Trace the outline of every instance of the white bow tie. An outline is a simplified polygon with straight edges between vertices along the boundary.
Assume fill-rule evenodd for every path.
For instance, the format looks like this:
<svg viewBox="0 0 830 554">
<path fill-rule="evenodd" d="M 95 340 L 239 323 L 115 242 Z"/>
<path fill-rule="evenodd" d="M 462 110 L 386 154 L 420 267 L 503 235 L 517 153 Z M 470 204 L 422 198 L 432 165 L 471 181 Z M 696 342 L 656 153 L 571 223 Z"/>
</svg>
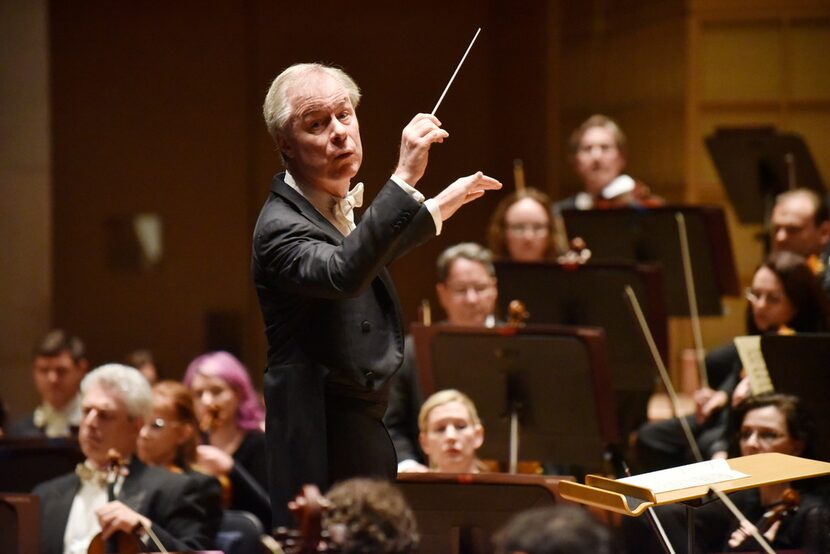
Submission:
<svg viewBox="0 0 830 554">
<path fill-rule="evenodd" d="M 339 213 L 345 217 L 353 221 L 353 217 L 352 213 L 354 208 L 363 206 L 363 198 L 364 186 L 362 182 L 356 184 L 347 194 L 346 196 L 338 201 L 336 205 L 336 210 L 339 210 Z"/>
<path fill-rule="evenodd" d="M 363 183 L 357 183 L 347 194 L 345 197 L 337 201 L 334 207 L 334 215 L 341 227 L 341 231 L 345 235 L 355 228 L 353 210 L 357 207 L 361 207 L 363 203 L 363 195 L 364 187 Z"/>
</svg>

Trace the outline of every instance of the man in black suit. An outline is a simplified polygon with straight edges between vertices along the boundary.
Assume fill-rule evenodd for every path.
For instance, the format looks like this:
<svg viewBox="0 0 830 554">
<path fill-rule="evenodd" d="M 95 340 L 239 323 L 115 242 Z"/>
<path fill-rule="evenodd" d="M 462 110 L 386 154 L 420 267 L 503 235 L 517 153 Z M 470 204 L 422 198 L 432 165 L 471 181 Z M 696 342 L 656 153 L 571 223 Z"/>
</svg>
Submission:
<svg viewBox="0 0 830 554">
<path fill-rule="evenodd" d="M 398 167 L 356 226 L 351 208 L 362 205 L 362 183 L 348 189 L 362 162 L 362 147 L 355 109 L 361 95 L 355 82 L 341 70 L 318 64 L 298 64 L 283 71 L 274 81 L 262 107 L 267 125 L 288 171 L 274 176 L 271 191 L 257 222 L 253 240 L 252 270 L 264 318 L 269 347 L 265 387 L 272 505 L 275 526 L 290 523 L 286 503 L 307 482 L 326 488 L 329 484 L 348 477 L 369 475 L 395 477 L 395 452 L 382 422 L 386 401 L 388 379 L 402 363 L 403 343 L 398 300 L 386 266 L 407 250 L 440 233 L 441 226 L 460 206 L 502 185 L 479 172 L 455 181 L 435 197 L 428 200 L 414 188 L 425 172 L 430 146 L 448 137 L 436 117 L 419 113 L 403 130 Z"/>
<path fill-rule="evenodd" d="M 8 437 L 68 437 L 77 435 L 80 418 L 80 404 L 79 385 L 88 368 L 83 342 L 77 337 L 71 336 L 59 328 L 49 332 L 35 348 L 32 369 L 33 381 L 42 401 L 33 412 L 12 422 L 8 430 Z"/>
<path fill-rule="evenodd" d="M 216 529 L 209 528 L 204 508 L 200 504 L 197 482 L 182 474 L 175 474 L 163 469 L 145 466 L 135 455 L 136 440 L 151 406 L 152 394 L 146 380 L 136 369 L 116 364 L 109 364 L 98 368 L 85 377 L 81 384 L 82 396 L 82 417 L 78 440 L 86 459 L 75 472 L 40 484 L 33 491 L 40 499 L 41 521 L 41 553 L 46 554 L 86 552 L 91 539 L 100 531 L 105 541 L 116 531 L 135 533 L 152 551 L 158 548 L 150 536 L 154 534 L 167 550 L 200 550 L 210 548 Z M 115 449 L 126 461 L 125 469 L 109 484 L 107 479 L 108 452 Z"/>
</svg>

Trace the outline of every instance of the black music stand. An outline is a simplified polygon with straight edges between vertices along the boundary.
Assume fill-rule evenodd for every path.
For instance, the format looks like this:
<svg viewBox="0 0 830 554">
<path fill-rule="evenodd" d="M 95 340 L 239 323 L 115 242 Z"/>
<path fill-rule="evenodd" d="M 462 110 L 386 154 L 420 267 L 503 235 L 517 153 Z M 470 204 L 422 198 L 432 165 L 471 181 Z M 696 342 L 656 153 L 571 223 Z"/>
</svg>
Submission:
<svg viewBox="0 0 830 554">
<path fill-rule="evenodd" d="M 511 450 L 511 437 L 518 439 L 521 457 L 589 468 L 601 468 L 604 456 L 618 443 L 617 424 L 605 349 L 604 334 L 601 329 L 554 326 L 503 327 L 494 329 L 445 325 L 425 326 L 414 324 L 411 330 L 414 339 L 421 383 L 425 396 L 442 389 L 455 388 L 467 394 L 477 406 L 485 431 L 485 441 L 479 452 L 485 458 L 518 460 L 518 453 Z M 516 419 L 519 427 L 518 433 L 511 424 Z"/>
<path fill-rule="evenodd" d="M 84 460 L 84 456 L 80 449 L 77 439 L 63 438 L 22 438 L 0 440 L 0 492 L 28 492 L 38 484 L 55 477 L 74 471 L 76 464 Z"/>
<path fill-rule="evenodd" d="M 799 334 L 792 336 L 783 336 L 773 335 L 761 337 L 761 350 L 775 391 L 798 396 L 815 420 L 816 428 L 818 432 L 816 454 L 818 459 L 830 461 L 830 406 L 827 399 L 830 388 L 830 334 Z"/>
<path fill-rule="evenodd" d="M 668 327 L 661 267 L 655 264 L 589 264 L 575 267 L 553 263 L 523 263 L 499 261 L 496 265 L 501 313 L 507 313 L 507 306 L 514 298 L 522 301 L 528 310 L 530 323 L 595 326 L 605 329 L 609 365 L 611 369 L 611 383 L 615 396 L 621 436 L 627 436 L 646 420 L 648 400 L 654 389 L 655 379 L 652 356 L 639 328 L 635 323 L 624 294 L 624 286 L 629 285 L 643 302 L 647 320 L 663 359 L 668 358 Z"/>
<path fill-rule="evenodd" d="M 727 127 L 719 128 L 705 139 L 706 147 L 738 217 L 742 223 L 768 223 L 775 197 L 780 193 L 792 188 L 810 188 L 823 196 L 825 189 L 821 177 L 808 148 L 802 137 L 795 133 L 777 132 L 774 127 Z"/>
<path fill-rule="evenodd" d="M 486 474 L 403 473 L 398 475 L 397 485 L 415 514 L 421 539 L 419 551 L 434 554 L 489 554 L 493 552 L 491 537 L 515 514 L 531 508 L 549 506 L 563 501 L 558 494 L 558 484 L 560 480 L 573 478 L 502 474 Z"/>
<path fill-rule="evenodd" d="M 668 314 L 672 316 L 689 316 L 689 308 L 676 214 L 681 213 L 685 219 L 699 315 L 722 315 L 721 296 L 739 296 L 739 287 L 730 238 L 723 210 L 720 206 L 665 206 L 646 209 L 628 208 L 597 210 L 563 210 L 562 214 L 569 238 L 582 237 L 593 254 L 588 263 L 640 263 L 649 262 L 662 264 Z"/>
</svg>

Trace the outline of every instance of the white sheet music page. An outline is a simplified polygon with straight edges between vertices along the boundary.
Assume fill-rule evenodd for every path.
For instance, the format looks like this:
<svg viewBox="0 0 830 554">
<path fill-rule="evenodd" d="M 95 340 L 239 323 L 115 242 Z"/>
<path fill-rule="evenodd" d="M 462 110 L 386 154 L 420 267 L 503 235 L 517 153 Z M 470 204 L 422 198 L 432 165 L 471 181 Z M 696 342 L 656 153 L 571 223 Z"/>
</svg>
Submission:
<svg viewBox="0 0 830 554">
<path fill-rule="evenodd" d="M 749 477 L 749 475 L 732 469 L 726 459 L 716 459 L 633 476 L 620 479 L 617 481 L 649 489 L 655 493 L 660 493 L 692 487 L 712 484 Z"/>
</svg>

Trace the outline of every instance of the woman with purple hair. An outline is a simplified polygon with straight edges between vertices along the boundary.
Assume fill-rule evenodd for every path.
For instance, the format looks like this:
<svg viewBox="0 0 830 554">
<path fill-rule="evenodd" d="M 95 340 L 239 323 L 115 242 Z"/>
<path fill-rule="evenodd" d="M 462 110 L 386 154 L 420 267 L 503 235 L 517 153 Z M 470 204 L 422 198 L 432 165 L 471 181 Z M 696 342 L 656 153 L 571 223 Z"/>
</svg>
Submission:
<svg viewBox="0 0 830 554">
<path fill-rule="evenodd" d="M 229 481 L 230 499 L 226 508 L 247 511 L 258 517 L 266 530 L 270 529 L 271 511 L 267 485 L 267 468 L 265 454 L 265 438 L 262 428 L 264 409 L 252 384 L 247 370 L 238 359 L 228 352 L 219 351 L 207 353 L 197 357 L 188 366 L 183 382 L 192 391 L 196 413 L 205 436 L 205 443 L 197 448 L 198 465 L 205 471 L 219 478 L 225 477 Z"/>
</svg>

